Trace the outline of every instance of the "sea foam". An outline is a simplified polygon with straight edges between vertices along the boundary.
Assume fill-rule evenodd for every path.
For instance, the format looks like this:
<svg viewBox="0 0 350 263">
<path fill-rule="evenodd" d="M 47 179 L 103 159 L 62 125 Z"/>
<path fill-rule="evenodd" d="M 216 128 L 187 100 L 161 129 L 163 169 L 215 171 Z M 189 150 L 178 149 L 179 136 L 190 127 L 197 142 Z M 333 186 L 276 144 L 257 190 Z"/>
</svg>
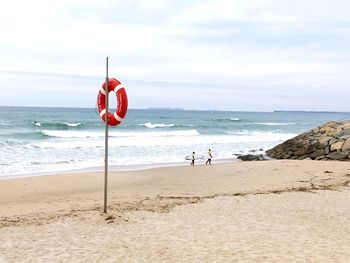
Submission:
<svg viewBox="0 0 350 263">
<path fill-rule="evenodd" d="M 195 136 L 200 135 L 198 131 L 194 129 L 189 130 L 185 130 L 167 131 L 137 132 L 128 131 L 122 132 L 117 132 L 113 131 L 109 132 L 109 137 L 155 137 L 178 136 Z M 50 137 L 65 138 L 100 138 L 105 136 L 104 130 L 100 132 L 86 131 L 69 131 L 63 130 L 65 131 L 59 130 L 43 130 L 42 133 L 43 134 Z"/>
<path fill-rule="evenodd" d="M 164 123 L 158 124 L 154 123 L 154 124 L 150 122 L 146 122 L 148 123 L 140 124 L 140 126 L 142 126 L 153 129 L 154 128 L 160 128 L 169 127 L 173 127 L 176 125 L 174 124 L 162 124 Z"/>
</svg>

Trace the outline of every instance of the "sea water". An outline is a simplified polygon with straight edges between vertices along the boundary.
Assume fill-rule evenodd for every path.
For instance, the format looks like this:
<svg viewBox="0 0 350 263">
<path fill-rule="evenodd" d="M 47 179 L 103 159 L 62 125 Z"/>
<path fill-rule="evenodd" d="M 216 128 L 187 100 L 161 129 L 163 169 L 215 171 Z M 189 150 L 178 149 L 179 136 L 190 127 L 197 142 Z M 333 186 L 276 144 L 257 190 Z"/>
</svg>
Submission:
<svg viewBox="0 0 350 263">
<path fill-rule="evenodd" d="M 235 154 L 260 153 L 290 138 L 330 120 L 339 120 L 350 119 L 350 113 L 270 112 L 189 111 L 185 110 L 142 110 L 130 109 L 122 125 L 109 128 L 109 165 L 114 169 L 147 165 L 159 166 L 185 163 L 185 156 L 191 155 L 194 150 L 199 155 L 205 156 L 210 147 L 215 155 L 213 163 L 217 160 L 231 160 L 235 158 Z M 95 109 L 58 108 L 0 107 L 0 178 L 19 177 L 82 169 L 103 167 L 104 163 L 105 127 Z"/>
</svg>

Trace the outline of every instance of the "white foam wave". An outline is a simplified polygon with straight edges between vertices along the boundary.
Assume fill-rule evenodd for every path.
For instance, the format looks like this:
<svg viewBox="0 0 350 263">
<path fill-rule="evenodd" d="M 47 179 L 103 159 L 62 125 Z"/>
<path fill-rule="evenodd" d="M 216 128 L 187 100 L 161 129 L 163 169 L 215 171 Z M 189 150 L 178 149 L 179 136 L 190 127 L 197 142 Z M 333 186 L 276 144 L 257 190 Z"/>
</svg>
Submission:
<svg viewBox="0 0 350 263">
<path fill-rule="evenodd" d="M 80 123 L 63 123 L 69 127 L 77 127 L 83 124 Z"/>
<path fill-rule="evenodd" d="M 104 135 L 100 132 L 89 132 L 73 131 L 69 131 L 51 130 L 41 130 L 42 134 L 50 137 L 65 138 L 88 138 L 93 137 L 91 138 L 98 137 L 103 137 Z"/>
<path fill-rule="evenodd" d="M 282 140 L 286 138 L 288 139 L 294 137 L 298 135 L 299 134 L 290 133 L 270 132 L 253 131 L 245 130 L 231 130 L 226 132 L 227 134 L 239 137 L 240 138 L 244 138 L 244 136 L 250 137 L 254 137 L 263 139 L 265 136 L 267 141 L 271 141 L 269 140 L 275 138 L 276 141 Z"/>
<path fill-rule="evenodd" d="M 172 124 L 162 124 L 164 123 L 158 124 L 154 123 L 154 124 L 150 122 L 146 122 L 148 123 L 140 124 L 140 126 L 144 126 L 148 128 L 157 128 L 172 127 L 176 125 Z"/>
<path fill-rule="evenodd" d="M 157 132 L 109 132 L 109 137 L 138 137 L 142 138 L 147 137 L 156 137 L 179 136 L 195 136 L 200 135 L 198 131 L 194 129 L 190 130 L 167 131 Z M 43 134 L 50 137 L 65 138 L 100 138 L 105 136 L 104 132 L 81 131 L 76 131 L 46 130 L 42 130 Z"/>
<path fill-rule="evenodd" d="M 230 118 L 231 121 L 239 121 L 241 119 L 239 118 Z"/>
<path fill-rule="evenodd" d="M 138 148 L 149 147 L 176 146 L 184 147 L 194 145 L 217 144 L 221 144 L 225 145 L 232 144 L 267 143 L 279 142 L 284 141 L 296 136 L 296 134 L 261 133 L 254 133 L 246 135 L 208 135 L 174 136 L 161 136 L 153 134 L 153 136 L 147 136 L 152 133 L 143 133 L 143 136 L 125 137 L 113 137 L 109 139 L 109 147 L 134 147 Z M 61 141 L 48 141 L 30 144 L 29 147 L 60 149 L 83 149 L 100 147 L 104 147 L 104 141 L 102 137 L 100 138 L 84 138 Z"/>
<path fill-rule="evenodd" d="M 267 122 L 263 122 L 261 123 L 252 123 L 255 124 L 261 125 L 272 126 L 281 126 L 290 125 L 294 125 L 297 123 L 279 123 Z"/>
<path fill-rule="evenodd" d="M 266 132 L 254 132 L 242 134 L 210 135 L 199 135 L 192 131 L 194 135 L 180 136 L 174 135 L 169 137 L 169 132 L 150 132 L 138 133 L 134 132 L 137 136 L 127 136 L 111 137 L 109 141 L 110 161 L 110 165 L 125 165 L 146 164 L 168 162 L 182 162 L 185 156 L 195 151 L 200 154 L 205 154 L 209 148 L 213 149 L 217 154 L 217 158 L 232 158 L 235 152 L 247 153 L 253 149 L 268 149 L 274 146 L 280 142 L 291 138 L 297 134 L 293 134 Z M 85 137 L 77 138 L 55 138 L 29 143 L 25 145 L 14 147 L 10 146 L 2 147 L 2 151 L 5 157 L 1 160 L 0 173 L 0 177 L 10 174 L 37 172 L 40 166 L 40 171 L 45 172 L 52 172 L 58 170 L 65 170 L 103 165 L 104 139 L 99 131 L 100 137 L 90 138 Z M 119 132 L 125 135 L 131 133 L 125 132 Z M 81 134 L 77 130 L 73 134 Z"/>
</svg>

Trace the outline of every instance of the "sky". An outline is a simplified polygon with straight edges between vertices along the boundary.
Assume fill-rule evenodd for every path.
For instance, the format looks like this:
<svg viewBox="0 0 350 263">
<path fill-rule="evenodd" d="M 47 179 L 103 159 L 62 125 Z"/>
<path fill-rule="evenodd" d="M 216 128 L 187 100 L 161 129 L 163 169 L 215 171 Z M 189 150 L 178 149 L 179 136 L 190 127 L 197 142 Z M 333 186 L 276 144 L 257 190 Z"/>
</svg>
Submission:
<svg viewBox="0 0 350 263">
<path fill-rule="evenodd" d="M 144 1 L 120 0 L 77 0 L 43 1 L 39 0 L 23 1 L 2 1 L 0 12 L 0 106 L 95 107 L 98 90 L 105 79 L 106 71 L 106 57 L 109 57 L 109 76 L 119 79 L 127 90 L 130 108 L 166 107 L 203 110 L 262 111 L 285 110 L 336 111 L 350 111 L 349 95 L 350 77 L 350 1 L 344 0 L 193 0 L 150 0 Z"/>
</svg>

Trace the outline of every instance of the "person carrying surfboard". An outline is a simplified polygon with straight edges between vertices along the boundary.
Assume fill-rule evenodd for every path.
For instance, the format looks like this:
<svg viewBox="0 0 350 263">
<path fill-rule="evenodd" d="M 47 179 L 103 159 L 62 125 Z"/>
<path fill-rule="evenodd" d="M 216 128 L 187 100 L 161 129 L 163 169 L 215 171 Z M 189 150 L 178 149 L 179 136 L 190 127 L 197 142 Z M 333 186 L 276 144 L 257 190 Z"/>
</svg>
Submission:
<svg viewBox="0 0 350 263">
<path fill-rule="evenodd" d="M 190 165 L 194 166 L 195 158 L 195 152 L 193 152 L 192 155 L 191 164 Z"/>
<path fill-rule="evenodd" d="M 207 164 L 211 165 L 212 153 L 210 148 L 208 151 L 208 158 L 206 162 L 206 165 L 209 165 Z"/>
</svg>

